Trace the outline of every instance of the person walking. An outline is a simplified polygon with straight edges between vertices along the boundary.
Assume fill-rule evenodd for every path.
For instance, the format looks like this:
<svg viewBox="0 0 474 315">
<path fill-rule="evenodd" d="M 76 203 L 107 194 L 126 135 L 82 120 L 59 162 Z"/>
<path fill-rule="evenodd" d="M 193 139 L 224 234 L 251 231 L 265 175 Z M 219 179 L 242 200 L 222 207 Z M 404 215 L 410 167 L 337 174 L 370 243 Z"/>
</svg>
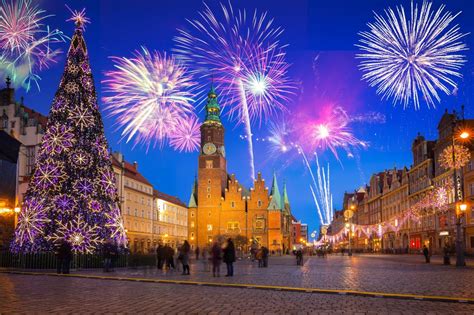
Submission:
<svg viewBox="0 0 474 315">
<path fill-rule="evenodd" d="M 222 252 L 221 248 L 217 242 L 215 242 L 212 247 L 211 250 L 211 255 L 212 267 L 213 277 L 220 277 L 220 268 L 222 257 Z"/>
<path fill-rule="evenodd" d="M 115 254 L 112 242 L 111 240 L 107 240 L 103 247 L 102 252 L 103 250 L 103 270 L 104 272 L 108 272 L 111 270 L 112 266 L 112 259 Z"/>
<path fill-rule="evenodd" d="M 160 243 L 157 248 L 156 250 L 157 260 L 157 268 L 161 270 L 163 267 L 165 256 L 164 246 Z"/>
<path fill-rule="evenodd" d="M 235 246 L 231 238 L 227 239 L 227 244 L 224 249 L 223 259 L 226 264 L 227 268 L 227 273 L 226 277 L 233 277 L 234 272 L 233 267 L 233 263 L 235 262 L 236 258 Z"/>
<path fill-rule="evenodd" d="M 189 260 L 189 258 L 190 246 L 187 240 L 186 239 L 180 249 L 181 262 L 183 266 L 183 271 L 182 275 L 190 275 Z"/>
<path fill-rule="evenodd" d="M 195 252 L 195 256 L 197 262 L 199 259 L 200 252 L 200 248 L 198 247 L 196 247 Z"/>
<path fill-rule="evenodd" d="M 269 251 L 267 247 L 265 246 L 263 246 L 262 249 L 262 255 L 263 267 L 268 267 L 268 263 Z"/>
<path fill-rule="evenodd" d="M 258 262 L 258 266 L 259 268 L 263 267 L 263 247 L 260 247 L 262 248 L 258 249 L 255 255 L 255 257 Z"/>
<path fill-rule="evenodd" d="M 68 241 L 62 240 L 56 252 L 57 264 L 57 273 L 59 274 L 63 273 L 64 274 L 69 274 L 70 272 L 70 262 L 72 258 L 72 248 Z"/>
<path fill-rule="evenodd" d="M 166 266 L 168 270 L 173 270 L 175 269 L 174 258 L 174 250 L 172 247 L 167 244 L 165 247 L 164 252 L 165 250 L 165 260 Z"/>
<path fill-rule="evenodd" d="M 297 264 L 298 266 L 302 266 L 303 264 L 303 253 L 302 249 L 298 249 L 296 252 L 296 256 Z"/>
<path fill-rule="evenodd" d="M 430 263 L 430 255 L 429 250 L 425 244 L 423 247 L 423 250 L 422 251 L 425 258 L 425 263 Z"/>
</svg>

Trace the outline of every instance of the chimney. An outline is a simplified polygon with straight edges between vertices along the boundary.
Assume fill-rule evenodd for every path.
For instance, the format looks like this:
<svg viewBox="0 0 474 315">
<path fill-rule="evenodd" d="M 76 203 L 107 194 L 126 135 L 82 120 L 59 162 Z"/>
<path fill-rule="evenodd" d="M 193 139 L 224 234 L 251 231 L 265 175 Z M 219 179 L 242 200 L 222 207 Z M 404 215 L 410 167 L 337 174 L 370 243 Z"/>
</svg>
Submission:
<svg viewBox="0 0 474 315">
<path fill-rule="evenodd" d="M 133 165 L 136 171 L 137 169 L 138 171 L 138 164 L 136 160 L 135 162 L 134 160 Z"/>
</svg>

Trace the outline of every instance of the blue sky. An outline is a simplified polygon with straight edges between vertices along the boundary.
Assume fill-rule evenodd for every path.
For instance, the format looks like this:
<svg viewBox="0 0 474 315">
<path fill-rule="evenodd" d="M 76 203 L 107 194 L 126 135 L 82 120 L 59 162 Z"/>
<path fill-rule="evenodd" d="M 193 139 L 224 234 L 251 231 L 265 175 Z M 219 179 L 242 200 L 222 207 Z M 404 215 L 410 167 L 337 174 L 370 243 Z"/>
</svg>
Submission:
<svg viewBox="0 0 474 315">
<path fill-rule="evenodd" d="M 303 106 L 312 107 L 311 111 L 317 111 L 322 96 L 345 109 L 352 117 L 376 112 L 385 116 L 385 123 L 360 122 L 351 125 L 357 137 L 370 143 L 369 149 L 359 151 L 358 158 L 347 158 L 341 151 L 341 163 L 337 162 L 330 152 L 320 153 L 320 159 L 331 166 L 331 182 L 335 207 L 340 208 L 344 191 L 351 191 L 368 182 L 371 174 L 388 168 L 410 166 L 412 159 L 410 151 L 411 143 L 418 131 L 430 138 L 436 138 L 436 125 L 445 109 L 459 109 L 461 104 L 466 104 L 466 116 L 473 117 L 472 100 L 474 65 L 472 61 L 474 42 L 472 33 L 463 39 L 471 50 L 466 52 L 468 62 L 462 69 L 463 79 L 458 80 L 459 88 L 457 95 L 443 96 L 436 109 L 428 110 L 423 102 L 418 112 L 411 108 L 404 110 L 401 105 L 395 106 L 389 101 L 384 101 L 362 80 L 354 56 L 358 39 L 357 32 L 367 29 L 366 23 L 373 20 L 373 11 L 381 13 L 387 7 L 402 4 L 408 9 L 410 1 L 361 1 L 331 0 L 294 1 L 266 0 L 247 1 L 233 1 L 234 7 L 268 12 L 285 30 L 281 42 L 288 43 L 287 56 L 290 63 L 290 76 L 301 85 L 293 100 L 286 105 L 292 112 Z M 170 52 L 173 47 L 173 37 L 177 35 L 176 28 L 184 26 L 187 18 L 195 18 L 197 11 L 203 9 L 202 1 L 170 1 L 80 0 L 70 1 L 44 0 L 37 3 L 53 16 L 46 21 L 51 27 L 59 28 L 69 35 L 73 33 L 73 24 L 65 21 L 70 15 L 64 4 L 74 9 L 86 8 L 92 23 L 88 25 L 85 33 L 100 104 L 101 88 L 100 84 L 104 71 L 112 69 L 112 63 L 108 56 L 129 56 L 143 45 L 153 50 Z M 178 197 L 187 202 L 194 177 L 197 171 L 197 152 L 190 154 L 178 153 L 169 149 L 146 150 L 120 141 L 120 132 L 115 131 L 113 119 L 104 117 L 106 134 L 111 147 L 124 153 L 127 160 L 138 162 L 140 171 L 161 191 Z M 272 172 L 277 172 L 280 182 L 286 181 L 294 215 L 310 225 L 310 230 L 316 229 L 319 224 L 315 207 L 310 194 L 310 177 L 299 158 L 288 160 L 287 156 L 268 158 L 268 147 L 263 143 L 255 142 L 256 169 L 261 171 L 269 184 Z M 234 173 L 246 186 L 250 184 L 245 142 L 238 137 L 243 133 L 243 128 L 224 118 L 229 173 Z M 64 62 L 64 55 L 54 67 L 41 73 L 41 91 L 32 90 L 28 93 L 19 89 L 17 96 L 25 95 L 25 104 L 47 115 L 62 73 Z M 468 0 L 446 1 L 447 10 L 463 13 L 456 20 L 464 33 L 474 32 L 474 1 Z M 256 137 L 268 136 L 265 121 L 253 130 Z M 210 6 L 216 8 L 218 1 L 206 1 Z M 442 1 L 433 1 L 436 9 Z M 196 106 L 200 110 L 204 104 L 199 102 Z M 68 43 L 64 43 L 63 50 L 67 51 Z"/>
</svg>

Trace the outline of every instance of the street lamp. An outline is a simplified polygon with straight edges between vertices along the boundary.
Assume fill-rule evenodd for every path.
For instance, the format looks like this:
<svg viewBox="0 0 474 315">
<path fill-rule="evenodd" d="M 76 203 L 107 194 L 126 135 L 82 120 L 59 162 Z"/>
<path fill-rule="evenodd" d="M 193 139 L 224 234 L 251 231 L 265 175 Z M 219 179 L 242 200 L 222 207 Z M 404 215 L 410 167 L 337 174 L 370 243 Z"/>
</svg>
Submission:
<svg viewBox="0 0 474 315">
<path fill-rule="evenodd" d="M 346 224 L 346 228 L 348 228 L 348 239 L 349 243 L 348 247 L 349 253 L 348 251 L 348 256 L 352 256 L 351 239 L 351 228 L 350 230 L 351 224 L 351 220 L 354 214 L 355 205 L 351 205 L 350 207 L 351 208 L 344 211 L 344 216 L 348 222 Z"/>
<path fill-rule="evenodd" d="M 463 244 L 462 227 L 461 227 L 464 214 L 468 206 L 464 202 L 464 198 L 462 178 L 462 169 L 459 177 L 457 176 L 455 147 L 456 141 L 456 130 L 458 119 L 455 113 L 454 118 L 452 122 L 452 153 L 453 173 L 455 200 L 458 205 L 460 211 L 456 214 L 457 218 L 456 223 L 456 266 L 458 267 L 465 266 L 464 248 Z M 466 130 L 462 130 L 458 135 L 460 139 L 464 140 L 468 140 L 470 136 L 469 132 Z M 464 105 L 462 109 L 464 112 Z"/>
</svg>

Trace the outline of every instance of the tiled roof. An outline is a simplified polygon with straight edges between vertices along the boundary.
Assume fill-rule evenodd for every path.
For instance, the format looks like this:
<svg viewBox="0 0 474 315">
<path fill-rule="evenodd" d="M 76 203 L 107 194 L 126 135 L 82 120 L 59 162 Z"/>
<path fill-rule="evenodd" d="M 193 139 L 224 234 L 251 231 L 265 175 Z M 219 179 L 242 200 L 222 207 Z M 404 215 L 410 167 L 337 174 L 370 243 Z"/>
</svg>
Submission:
<svg viewBox="0 0 474 315">
<path fill-rule="evenodd" d="M 130 163 L 126 161 L 124 163 L 125 176 L 133 179 L 142 183 L 152 186 L 152 184 L 141 174 L 138 171 L 133 164 Z M 117 167 L 122 168 L 121 164 L 117 159 L 116 157 L 112 155 L 112 164 Z"/>
<path fill-rule="evenodd" d="M 177 197 L 166 194 L 161 192 L 157 190 L 154 190 L 153 193 L 154 197 L 157 198 L 167 201 L 174 204 L 179 205 L 186 208 L 188 207 Z"/>
<path fill-rule="evenodd" d="M 45 128 L 47 123 L 48 118 L 40 113 L 33 110 L 23 105 L 22 106 L 23 108 L 25 113 L 28 113 L 29 118 L 33 118 L 36 120 Z"/>
</svg>

